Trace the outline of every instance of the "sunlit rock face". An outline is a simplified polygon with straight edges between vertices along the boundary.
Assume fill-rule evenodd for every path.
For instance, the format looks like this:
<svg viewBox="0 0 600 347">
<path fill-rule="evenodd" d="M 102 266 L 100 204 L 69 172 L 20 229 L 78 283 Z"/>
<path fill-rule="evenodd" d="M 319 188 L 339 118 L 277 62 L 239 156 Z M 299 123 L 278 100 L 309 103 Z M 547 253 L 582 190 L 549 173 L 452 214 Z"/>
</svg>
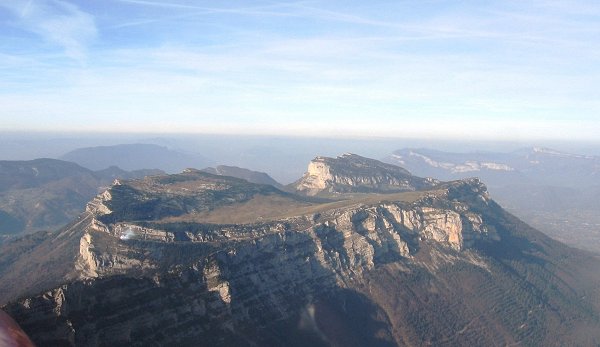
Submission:
<svg viewBox="0 0 600 347">
<path fill-rule="evenodd" d="M 431 179 L 424 179 L 413 176 L 406 170 L 394 165 L 387 164 L 353 154 L 345 154 L 336 158 L 317 157 L 309 163 L 307 171 L 301 179 L 291 185 L 295 190 L 301 193 L 312 196 L 322 193 L 345 193 L 356 192 L 360 193 L 375 192 L 408 191 L 412 191 L 434 186 L 437 182 Z"/>
</svg>

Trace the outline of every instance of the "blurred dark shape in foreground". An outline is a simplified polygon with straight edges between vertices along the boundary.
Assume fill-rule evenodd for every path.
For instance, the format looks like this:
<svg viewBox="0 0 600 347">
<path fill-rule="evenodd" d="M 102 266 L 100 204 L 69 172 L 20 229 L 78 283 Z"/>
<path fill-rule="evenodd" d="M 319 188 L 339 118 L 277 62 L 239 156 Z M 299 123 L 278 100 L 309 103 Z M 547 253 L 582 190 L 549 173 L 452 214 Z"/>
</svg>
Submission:
<svg viewBox="0 0 600 347">
<path fill-rule="evenodd" d="M 5 347 L 32 347 L 36 346 L 33 343 L 25 333 L 13 319 L 7 314 L 0 310 L 0 346 Z"/>
</svg>

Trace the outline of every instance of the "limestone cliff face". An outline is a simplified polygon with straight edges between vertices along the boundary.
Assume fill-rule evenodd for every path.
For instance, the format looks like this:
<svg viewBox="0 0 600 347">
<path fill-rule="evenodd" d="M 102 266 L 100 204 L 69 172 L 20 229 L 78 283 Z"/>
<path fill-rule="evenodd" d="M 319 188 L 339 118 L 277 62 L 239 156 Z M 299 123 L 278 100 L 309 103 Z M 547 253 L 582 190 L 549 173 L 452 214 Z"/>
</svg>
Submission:
<svg viewBox="0 0 600 347">
<path fill-rule="evenodd" d="M 292 188 L 301 193 L 313 196 L 322 193 L 379 192 L 402 191 L 411 191 L 431 187 L 437 182 L 431 179 L 424 179 L 413 176 L 407 171 L 399 167 L 363 157 L 353 154 L 345 154 L 336 158 L 317 157 L 309 163 L 307 171 L 301 179 L 293 184 Z"/>
<path fill-rule="evenodd" d="M 485 225 L 481 215 L 470 212 L 466 204 L 458 201 L 449 203 L 444 195 L 430 195 L 412 203 L 394 202 L 355 205 L 263 223 L 240 226 L 216 225 L 203 227 L 191 225 L 187 228 L 125 222 L 105 223 L 99 218 L 111 212 L 107 207 L 114 191 L 102 194 L 91 203 L 82 222 L 62 232 L 63 235 L 78 235 L 79 246 L 75 255 L 75 270 L 67 276 L 74 282 L 16 302 L 6 307 L 26 328 L 35 328 L 34 339 L 40 342 L 55 341 L 73 345 L 128 344 L 160 340 L 163 344 L 184 343 L 189 339 L 212 332 L 217 335 L 229 334 L 238 339 L 240 330 L 247 329 L 260 316 L 265 328 L 272 323 L 293 319 L 301 308 L 311 303 L 312 298 L 362 282 L 365 275 L 382 265 L 397 262 L 410 265 L 421 248 L 436 244 L 453 252 L 468 249 L 475 238 L 495 238 L 493 227 Z M 479 266 L 478 257 L 470 253 L 469 257 L 457 256 L 455 260 Z M 161 308 L 160 318 L 142 312 L 146 306 Z M 174 331 L 168 336 L 156 335 L 165 325 Z M 122 308 L 103 312 L 117 301 Z M 93 327 L 98 324 L 108 327 L 106 331 L 96 331 Z M 185 326 L 195 326 L 193 331 L 179 331 Z"/>
<path fill-rule="evenodd" d="M 76 262 L 75 269 L 81 272 L 81 277 L 97 277 L 98 261 L 93 250 L 94 247 L 92 241 L 92 237 L 90 233 L 85 233 L 80 240 L 80 245 L 78 258 Z"/>
<path fill-rule="evenodd" d="M 4 307 L 39 345 L 184 345 L 225 346 L 316 345 L 373 346 L 417 345 L 425 341 L 434 345 L 497 345 L 503 343 L 544 344 L 549 325 L 541 317 L 563 303 L 534 298 L 554 278 L 543 265 L 525 273 L 517 273 L 537 261 L 530 261 L 535 247 L 523 244 L 507 230 L 515 225 L 488 196 L 485 186 L 476 179 L 442 184 L 410 201 L 394 200 L 388 195 L 373 200 L 312 206 L 310 212 L 265 221 L 240 225 L 205 224 L 194 220 L 172 222 L 191 206 L 199 211 L 220 206 L 220 198 L 240 204 L 245 200 L 247 189 L 238 194 L 235 181 L 220 182 L 212 192 L 203 180 L 201 193 L 193 194 L 192 172 L 133 184 L 116 184 L 91 202 L 86 212 L 68 227 L 29 251 L 29 257 L 16 260 L 8 278 L 18 284 L 18 274 L 33 273 L 26 288 L 39 290 L 18 299 L 14 286 L 4 280 L 0 285 Z M 507 263 L 481 251 L 508 247 L 513 261 L 526 252 L 527 262 L 506 272 Z M 337 174 L 330 167 L 314 164 L 310 172 L 331 182 Z M 32 271 L 46 264 L 52 264 L 51 281 L 46 273 Z M 521 320 L 540 328 L 524 335 Z M 48 254 L 33 262 L 31 255 L 42 251 Z M 216 202 L 209 206 L 202 205 L 206 201 Z M 430 329 L 424 322 L 435 322 Z M 508 274 L 496 278 L 495 272 Z M 498 312 L 506 312 L 507 321 Z M 492 331 L 482 337 L 480 331 Z M 524 281 L 535 278 L 535 284 Z"/>
<path fill-rule="evenodd" d="M 334 264 L 349 264 L 356 268 L 371 268 L 378 260 L 406 258 L 411 256 L 411 248 L 416 249 L 419 243 L 430 240 L 459 251 L 470 247 L 475 239 L 497 237 L 493 227 L 485 225 L 481 216 L 469 210 L 469 205 L 458 201 L 448 202 L 445 192 L 437 192 L 412 203 L 390 202 L 371 204 L 359 204 L 308 215 L 287 218 L 277 221 L 240 226 L 230 225 L 215 225 L 208 228 L 196 228 L 192 227 L 172 229 L 170 225 L 138 225 L 134 222 L 120 222 L 105 224 L 97 218 L 106 214 L 106 208 L 97 208 L 94 216 L 86 227 L 80 240 L 79 263 L 83 277 L 94 277 L 136 269 L 145 271 L 158 268 L 163 261 L 161 255 L 148 254 L 149 250 L 167 244 L 180 244 L 203 245 L 210 249 L 232 241 L 241 242 L 254 242 L 273 235 L 301 234 L 314 245 L 318 252 L 324 252 L 322 235 L 327 235 L 327 240 L 338 239 L 340 243 L 336 250 Z M 469 193 L 486 200 L 484 187 L 477 187 Z M 95 202 L 110 197 L 110 192 L 105 192 L 95 199 L 94 206 L 105 206 Z M 334 265 L 321 262 L 321 266 L 330 267 Z M 192 256 L 202 256 L 203 249 Z M 345 271 L 361 271 L 358 269 L 345 269 Z M 143 242 L 143 247 L 136 242 Z"/>
<path fill-rule="evenodd" d="M 155 250 L 164 248 L 168 244 L 184 244 L 206 246 L 190 254 L 191 258 L 204 256 L 206 250 L 231 241 L 242 242 L 241 247 L 251 240 L 255 242 L 274 235 L 281 235 L 287 241 L 291 234 L 303 235 L 306 241 L 312 244 L 310 250 L 316 249 L 316 255 L 322 267 L 334 269 L 336 265 L 344 264 L 343 272 L 359 272 L 373 267 L 379 260 L 409 258 L 418 247 L 419 242 L 430 240 L 457 250 L 468 248 L 476 238 L 496 238 L 493 228 L 484 224 L 480 215 L 469 211 L 465 204 L 457 202 L 447 207 L 442 197 L 432 196 L 413 203 L 382 203 L 371 205 L 357 205 L 328 211 L 314 215 L 300 216 L 273 222 L 243 226 L 214 226 L 207 230 L 169 230 L 168 226 L 163 228 L 142 226 L 129 222 L 106 224 L 92 217 L 82 232 L 76 266 L 81 278 L 94 278 L 131 271 L 142 272 L 151 272 L 163 265 L 163 256 Z M 328 243 L 335 238 L 340 243 L 326 258 L 327 247 L 323 248 L 323 236 Z"/>
<path fill-rule="evenodd" d="M 111 213 L 110 208 L 105 204 L 112 199 L 111 190 L 107 190 L 97 196 L 91 201 L 86 205 L 86 211 L 96 215 L 102 215 Z M 118 181 L 115 181 L 115 184 L 118 184 Z"/>
</svg>

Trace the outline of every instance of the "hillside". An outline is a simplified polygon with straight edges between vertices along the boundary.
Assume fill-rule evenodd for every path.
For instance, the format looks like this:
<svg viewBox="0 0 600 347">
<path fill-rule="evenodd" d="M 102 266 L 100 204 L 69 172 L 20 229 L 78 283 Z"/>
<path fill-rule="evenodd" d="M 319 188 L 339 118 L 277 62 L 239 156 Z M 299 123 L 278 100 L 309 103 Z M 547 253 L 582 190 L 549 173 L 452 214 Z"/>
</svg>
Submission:
<svg viewBox="0 0 600 347">
<path fill-rule="evenodd" d="M 60 228 L 79 215 L 84 209 L 88 201 L 109 185 L 115 178 L 133 178 L 162 173 L 158 170 L 145 170 L 128 172 L 115 167 L 96 172 L 82 167 L 74 163 L 52 159 L 38 159 L 30 161 L 0 161 L 0 235 L 12 235 L 42 230 L 54 230 Z"/>
<path fill-rule="evenodd" d="M 380 185 L 377 193 L 342 193 L 338 201 L 304 197 L 234 178 L 191 170 L 175 175 L 156 176 L 138 180 L 120 180 L 88 204 L 87 211 L 57 234 L 35 234 L 0 247 L 0 304 L 39 345 L 102 345 L 309 346 L 392 346 L 415 345 L 458 346 L 489 345 L 595 345 L 600 343 L 600 277 L 596 270 L 600 260 L 548 238 L 507 213 L 491 199 L 484 184 L 476 179 L 437 183 L 411 176 L 402 169 L 389 168 L 411 182 L 429 182 L 430 186 L 400 193 L 394 186 L 385 192 Z M 350 177 L 367 177 L 364 158 L 345 158 L 360 170 L 346 172 Z M 373 178 L 355 183 L 356 190 L 369 191 L 382 172 L 373 170 Z M 227 217 L 245 209 L 246 219 L 227 223 Z M 251 217 L 250 211 L 267 204 L 268 215 Z"/>
<path fill-rule="evenodd" d="M 600 187 L 600 158 L 591 156 L 566 153 L 546 148 L 534 147 L 506 153 L 483 152 L 463 153 L 454 153 L 424 149 L 404 149 L 396 151 L 385 159 L 386 162 L 403 166 L 418 175 L 426 175 L 448 180 L 478 177 L 485 182 L 493 196 L 504 207 L 538 229 L 552 237 L 572 246 L 600 253 L 600 205 L 597 198 Z"/>
</svg>

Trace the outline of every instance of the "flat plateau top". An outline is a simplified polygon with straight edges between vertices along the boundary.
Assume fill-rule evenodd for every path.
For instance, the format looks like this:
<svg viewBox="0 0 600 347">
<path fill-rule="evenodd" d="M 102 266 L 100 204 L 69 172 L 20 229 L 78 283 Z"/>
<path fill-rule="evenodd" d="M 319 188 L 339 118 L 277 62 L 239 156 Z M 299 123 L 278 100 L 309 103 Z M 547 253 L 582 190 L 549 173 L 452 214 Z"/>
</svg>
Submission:
<svg viewBox="0 0 600 347">
<path fill-rule="evenodd" d="M 224 206 L 209 211 L 166 218 L 156 222 L 190 222 L 224 224 L 249 224 L 253 223 L 278 220 L 291 217 L 314 214 L 355 205 L 370 205 L 385 202 L 398 202 L 411 203 L 429 195 L 437 195 L 443 192 L 439 190 L 427 190 L 429 191 L 405 192 L 385 194 L 348 194 L 340 195 L 339 200 L 319 203 L 297 200 L 289 197 L 277 195 L 258 195 L 247 201 Z"/>
</svg>

